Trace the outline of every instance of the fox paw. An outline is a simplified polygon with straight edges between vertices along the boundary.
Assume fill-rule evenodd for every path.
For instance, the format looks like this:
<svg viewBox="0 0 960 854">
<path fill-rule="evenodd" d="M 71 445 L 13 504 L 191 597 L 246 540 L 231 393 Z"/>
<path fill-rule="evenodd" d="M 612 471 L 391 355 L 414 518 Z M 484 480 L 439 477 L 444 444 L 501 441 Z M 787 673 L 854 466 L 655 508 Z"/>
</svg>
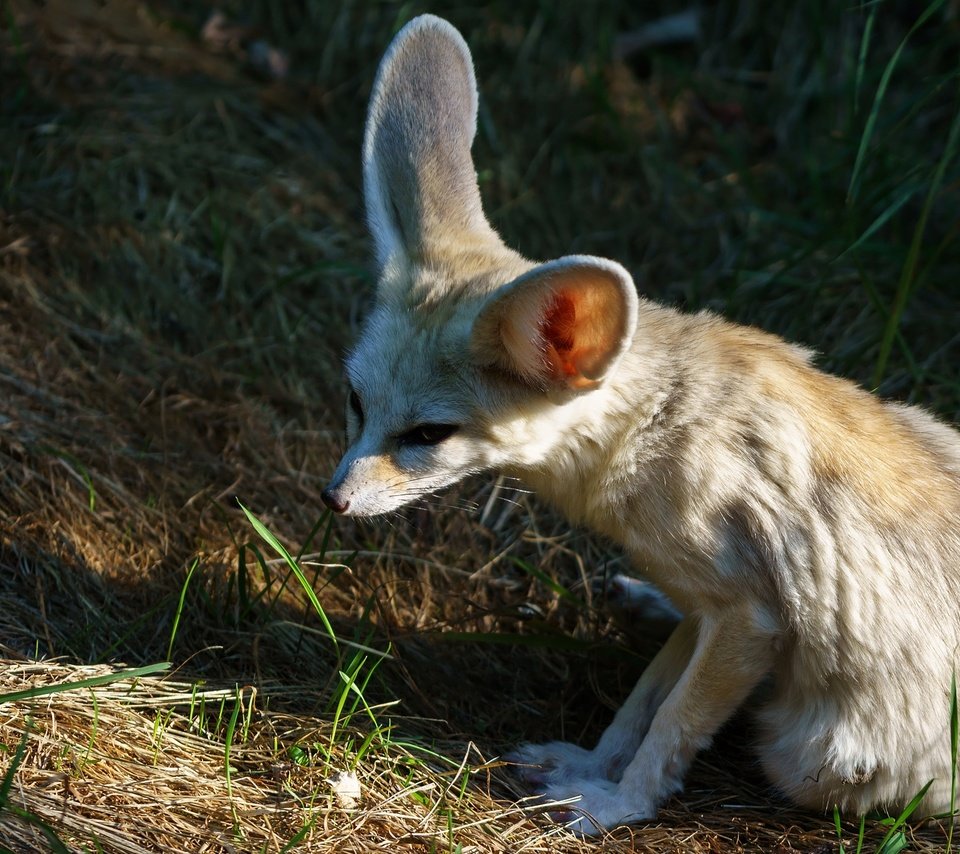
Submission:
<svg viewBox="0 0 960 854">
<path fill-rule="evenodd" d="M 542 796 L 549 801 L 562 801 L 580 796 L 578 800 L 551 811 L 551 817 L 575 833 L 586 836 L 593 836 L 621 825 L 655 818 L 656 810 L 652 801 L 641 797 L 626 797 L 617 784 L 604 780 L 569 781 L 566 785 L 548 786 Z"/>
<path fill-rule="evenodd" d="M 587 780 L 606 777 L 605 770 L 595 753 L 568 742 L 556 741 L 544 744 L 524 744 L 504 756 L 505 761 L 516 764 L 515 772 L 522 782 L 538 791 L 551 786 L 561 786 L 573 780 Z"/>
</svg>

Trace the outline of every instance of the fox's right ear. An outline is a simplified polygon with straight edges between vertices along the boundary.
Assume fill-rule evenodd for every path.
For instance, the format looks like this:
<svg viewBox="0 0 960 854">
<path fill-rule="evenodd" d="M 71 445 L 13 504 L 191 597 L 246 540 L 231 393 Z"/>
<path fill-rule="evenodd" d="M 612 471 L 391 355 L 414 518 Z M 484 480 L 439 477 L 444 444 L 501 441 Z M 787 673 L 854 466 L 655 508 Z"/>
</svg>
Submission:
<svg viewBox="0 0 960 854">
<path fill-rule="evenodd" d="M 632 278 L 622 266 L 610 260 L 588 256 L 569 256 L 538 266 L 494 292 L 480 309 L 471 333 L 471 354 L 478 365 L 504 371 L 537 388 L 582 391 L 594 388 L 610 373 L 632 342 L 637 323 L 638 299 Z"/>
<path fill-rule="evenodd" d="M 368 223 L 373 237 L 379 274 L 390 265 L 408 262 L 421 265 L 441 264 L 462 251 L 500 241 L 484 216 L 470 149 L 476 130 L 478 95 L 470 51 L 458 31 L 446 21 L 431 15 L 422 15 L 409 22 L 395 37 L 380 64 L 371 95 L 363 149 L 364 192 Z"/>
</svg>

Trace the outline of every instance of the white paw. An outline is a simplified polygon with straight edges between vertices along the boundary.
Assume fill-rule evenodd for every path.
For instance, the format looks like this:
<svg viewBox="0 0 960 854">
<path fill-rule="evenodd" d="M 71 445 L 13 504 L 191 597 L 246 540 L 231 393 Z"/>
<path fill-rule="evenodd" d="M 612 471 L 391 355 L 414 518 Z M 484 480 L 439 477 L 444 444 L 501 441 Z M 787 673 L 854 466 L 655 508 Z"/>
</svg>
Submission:
<svg viewBox="0 0 960 854">
<path fill-rule="evenodd" d="M 585 780 L 547 787 L 543 796 L 549 801 L 563 801 L 580 795 L 580 799 L 567 806 L 560 807 L 552 812 L 554 818 L 574 832 L 586 836 L 592 836 L 620 825 L 654 818 L 656 814 L 654 803 L 649 799 L 625 792 L 617 784 L 603 780 Z"/>
<path fill-rule="evenodd" d="M 551 786 L 562 785 L 573 780 L 586 780 L 606 777 L 605 770 L 595 753 L 571 743 L 557 741 L 544 744 L 523 744 L 504 756 L 505 761 L 516 764 L 515 772 L 523 782 L 539 791 Z"/>
</svg>

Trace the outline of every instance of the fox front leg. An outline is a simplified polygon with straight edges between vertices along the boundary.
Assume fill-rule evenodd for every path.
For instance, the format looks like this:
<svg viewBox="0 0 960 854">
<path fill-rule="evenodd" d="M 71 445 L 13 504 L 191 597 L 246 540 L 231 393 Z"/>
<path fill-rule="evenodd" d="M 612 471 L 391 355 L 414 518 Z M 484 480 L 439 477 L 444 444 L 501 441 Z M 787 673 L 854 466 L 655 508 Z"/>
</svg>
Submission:
<svg viewBox="0 0 960 854">
<path fill-rule="evenodd" d="M 507 756 L 508 761 L 518 763 L 517 775 L 532 788 L 538 791 L 565 785 L 571 782 L 595 779 L 617 781 L 639 747 L 659 706 L 678 682 L 688 665 L 696 645 L 698 627 L 696 618 L 687 618 L 678 625 L 644 672 L 594 749 L 588 750 L 571 743 L 558 741 L 540 745 L 532 744 L 523 745 Z"/>
<path fill-rule="evenodd" d="M 770 671 L 775 654 L 777 633 L 770 619 L 752 605 L 725 610 L 722 614 L 702 616 L 696 626 L 695 645 L 687 666 L 657 709 L 641 743 L 618 781 L 592 778 L 549 784 L 542 793 L 551 801 L 581 796 L 573 806 L 577 816 L 569 824 L 574 831 L 590 835 L 619 824 L 653 818 L 661 802 L 682 789 L 683 776 L 696 753 L 708 746 L 714 734 Z M 689 617 L 680 627 L 688 627 Z"/>
</svg>

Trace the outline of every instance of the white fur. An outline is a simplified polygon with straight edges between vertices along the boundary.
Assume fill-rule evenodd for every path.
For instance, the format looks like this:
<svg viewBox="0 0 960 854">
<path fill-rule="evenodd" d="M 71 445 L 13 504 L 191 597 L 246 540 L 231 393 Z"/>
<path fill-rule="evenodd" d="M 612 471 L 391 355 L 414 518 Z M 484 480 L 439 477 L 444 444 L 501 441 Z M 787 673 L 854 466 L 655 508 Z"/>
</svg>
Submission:
<svg viewBox="0 0 960 854">
<path fill-rule="evenodd" d="M 636 297 L 629 275 L 615 262 L 583 256 L 537 265 L 505 247 L 483 217 L 469 150 L 476 126 L 476 92 L 469 55 L 461 37 L 446 23 L 426 15 L 405 27 L 385 56 L 374 88 L 364 148 L 365 188 L 381 278 L 375 307 L 347 364 L 347 377 L 362 407 L 362 418 L 348 410 L 349 447 L 323 497 L 337 511 L 367 516 L 393 509 L 475 472 L 497 468 L 523 478 L 574 523 L 587 525 L 617 543 L 685 615 L 592 751 L 560 742 L 520 747 L 513 757 L 532 787 L 551 798 L 582 795 L 572 826 L 582 832 L 653 817 L 662 800 L 680 789 L 689 762 L 762 681 L 770 684 L 758 711 L 760 759 L 772 783 L 800 803 L 821 810 L 899 809 L 932 779 L 921 813 L 948 808 L 950 781 L 949 694 L 960 630 L 960 435 L 917 408 L 885 403 L 812 367 L 807 351 L 708 314 L 684 315 Z M 408 441 L 421 425 L 456 425 L 453 435 L 432 445 Z"/>
</svg>

